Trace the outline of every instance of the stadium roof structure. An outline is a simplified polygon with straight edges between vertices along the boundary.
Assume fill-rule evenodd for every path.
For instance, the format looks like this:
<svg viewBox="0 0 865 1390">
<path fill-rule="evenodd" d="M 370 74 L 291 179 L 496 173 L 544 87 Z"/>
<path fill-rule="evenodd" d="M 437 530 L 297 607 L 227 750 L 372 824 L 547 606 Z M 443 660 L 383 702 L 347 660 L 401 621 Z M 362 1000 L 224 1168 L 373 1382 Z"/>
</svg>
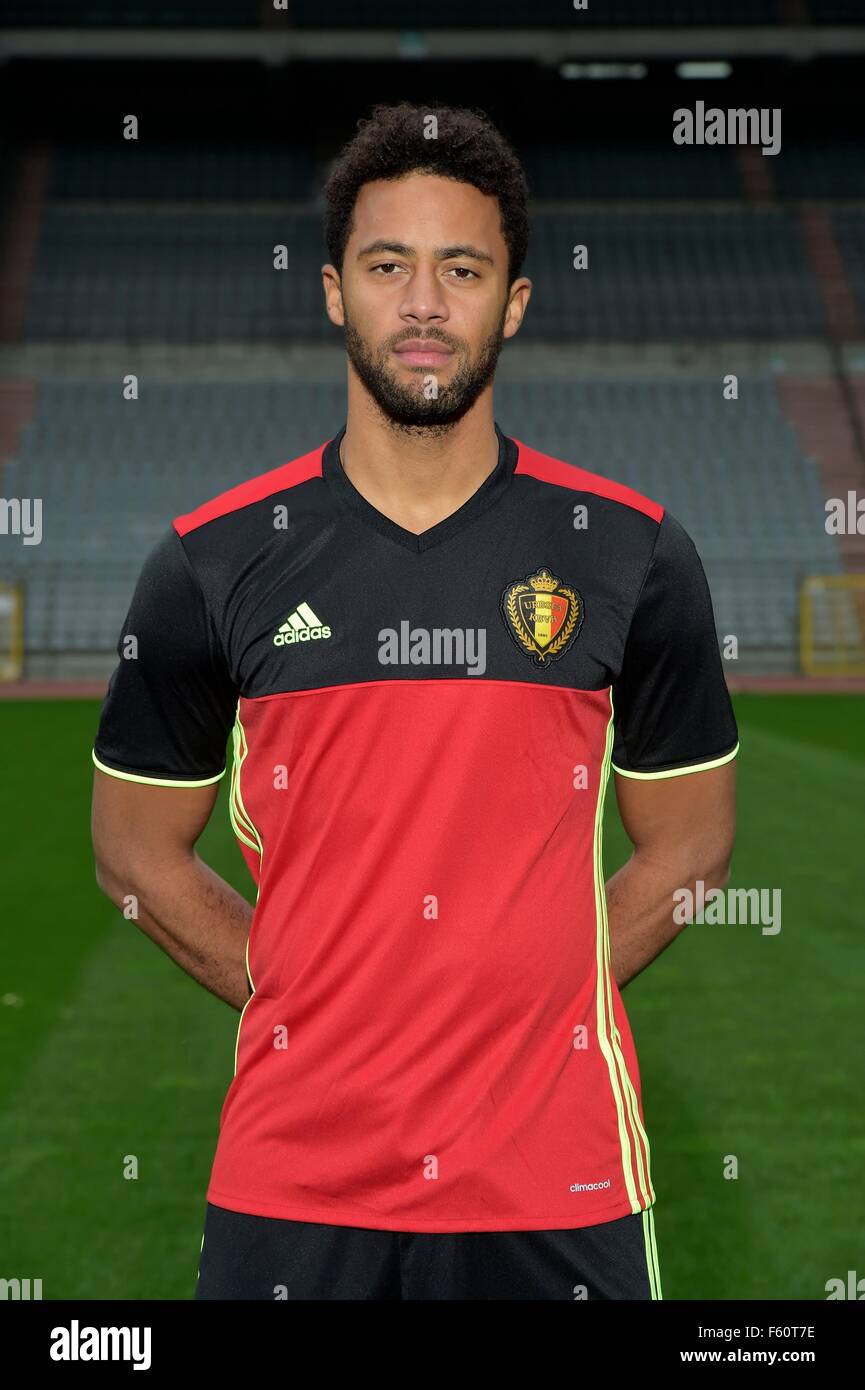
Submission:
<svg viewBox="0 0 865 1390">
<path fill-rule="evenodd" d="M 407 10 L 403 0 L 290 0 L 279 6 L 251 0 L 217 0 L 205 7 L 197 0 L 144 0 L 124 4 L 92 0 L 7 0 L 0 15 L 0 62 L 13 58 L 200 59 L 251 61 L 277 66 L 297 61 L 341 60 L 376 61 L 523 60 L 546 66 L 584 60 L 760 58 L 806 62 L 825 56 L 860 53 L 865 49 L 865 13 L 859 0 L 586 0 L 585 9 L 556 0 L 537 0 L 530 6 L 510 0 L 444 0 L 419 12 Z"/>
</svg>

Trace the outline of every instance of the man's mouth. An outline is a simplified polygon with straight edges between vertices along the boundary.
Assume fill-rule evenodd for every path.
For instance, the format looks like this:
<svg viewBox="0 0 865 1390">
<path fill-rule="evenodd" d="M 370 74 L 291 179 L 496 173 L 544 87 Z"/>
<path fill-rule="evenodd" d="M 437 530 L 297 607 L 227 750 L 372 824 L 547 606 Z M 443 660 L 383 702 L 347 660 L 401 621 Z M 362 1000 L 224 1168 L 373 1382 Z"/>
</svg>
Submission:
<svg viewBox="0 0 865 1390">
<path fill-rule="evenodd" d="M 412 339 L 397 346 L 394 351 L 403 364 L 434 367 L 443 365 L 453 355 L 451 350 L 443 344 L 434 340 Z"/>
</svg>

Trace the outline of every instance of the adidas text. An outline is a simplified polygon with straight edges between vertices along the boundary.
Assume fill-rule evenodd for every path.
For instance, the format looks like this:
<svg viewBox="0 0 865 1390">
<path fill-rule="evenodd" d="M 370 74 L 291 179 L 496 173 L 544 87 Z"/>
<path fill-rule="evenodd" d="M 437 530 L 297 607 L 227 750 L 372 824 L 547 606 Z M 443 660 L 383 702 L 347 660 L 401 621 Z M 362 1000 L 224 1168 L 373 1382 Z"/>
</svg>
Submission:
<svg viewBox="0 0 865 1390">
<path fill-rule="evenodd" d="M 274 636 L 273 641 L 274 645 L 280 646 L 328 638 L 332 635 L 330 626 L 323 624 L 308 604 L 304 602 L 298 605 Z"/>
</svg>

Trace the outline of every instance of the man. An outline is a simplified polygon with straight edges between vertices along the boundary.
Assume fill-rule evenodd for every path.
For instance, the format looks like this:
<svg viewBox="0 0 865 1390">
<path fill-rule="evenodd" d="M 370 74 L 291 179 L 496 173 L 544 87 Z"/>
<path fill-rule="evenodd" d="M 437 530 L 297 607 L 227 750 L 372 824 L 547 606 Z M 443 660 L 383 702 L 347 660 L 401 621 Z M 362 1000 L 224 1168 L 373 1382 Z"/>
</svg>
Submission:
<svg viewBox="0 0 865 1390">
<path fill-rule="evenodd" d="M 209 1190 L 196 1298 L 461 1299 L 660 1298 L 649 1152 L 634 1045 L 619 991 L 672 941 L 675 889 L 727 882 L 733 837 L 736 727 L 721 667 L 710 598 L 697 551 L 679 523 L 656 501 L 505 436 L 494 421 L 492 383 L 500 347 L 519 330 L 532 287 L 520 274 L 528 236 L 525 178 L 515 154 L 488 120 L 466 110 L 377 107 L 342 153 L 328 181 L 324 289 L 329 319 L 344 330 L 348 362 L 348 421 L 327 443 L 176 518 L 145 564 L 120 641 L 134 637 L 112 678 L 95 742 L 94 839 L 99 884 L 115 903 L 136 894 L 141 928 L 199 982 L 242 1012 Z M 231 820 L 258 888 L 255 912 L 193 850 L 213 807 L 232 729 Z M 600 823 L 611 758 L 622 819 L 635 850 L 604 890 Z"/>
</svg>

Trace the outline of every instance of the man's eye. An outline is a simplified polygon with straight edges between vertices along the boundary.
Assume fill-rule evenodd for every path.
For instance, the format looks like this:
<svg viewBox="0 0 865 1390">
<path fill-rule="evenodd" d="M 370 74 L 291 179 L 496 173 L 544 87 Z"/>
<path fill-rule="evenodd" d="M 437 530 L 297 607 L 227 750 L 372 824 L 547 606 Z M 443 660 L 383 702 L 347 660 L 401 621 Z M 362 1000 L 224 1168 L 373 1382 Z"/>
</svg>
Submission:
<svg viewBox="0 0 865 1390">
<path fill-rule="evenodd" d="M 478 278 L 477 273 L 468 267 L 461 267 L 453 267 L 446 273 L 451 274 L 453 271 L 462 272 L 458 278 L 463 279 L 469 277 Z M 370 268 L 374 271 L 388 271 L 399 267 L 397 263 L 391 262 L 386 263 L 380 263 Z M 384 278 L 391 278 L 390 275 L 385 275 Z"/>
</svg>

